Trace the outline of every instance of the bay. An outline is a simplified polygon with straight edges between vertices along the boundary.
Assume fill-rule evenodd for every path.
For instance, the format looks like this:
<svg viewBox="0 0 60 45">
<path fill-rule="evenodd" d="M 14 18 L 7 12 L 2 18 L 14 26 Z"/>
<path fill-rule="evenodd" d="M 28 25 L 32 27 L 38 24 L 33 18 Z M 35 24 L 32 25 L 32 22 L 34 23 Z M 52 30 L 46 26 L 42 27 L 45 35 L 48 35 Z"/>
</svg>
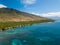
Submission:
<svg viewBox="0 0 60 45">
<path fill-rule="evenodd" d="M 5 31 L 1 32 L 0 33 L 0 45 L 60 45 L 60 22 L 59 21 L 57 22 L 53 22 L 45 23 L 35 24 L 28 26 L 18 27 L 13 29 L 9 29 Z"/>
</svg>

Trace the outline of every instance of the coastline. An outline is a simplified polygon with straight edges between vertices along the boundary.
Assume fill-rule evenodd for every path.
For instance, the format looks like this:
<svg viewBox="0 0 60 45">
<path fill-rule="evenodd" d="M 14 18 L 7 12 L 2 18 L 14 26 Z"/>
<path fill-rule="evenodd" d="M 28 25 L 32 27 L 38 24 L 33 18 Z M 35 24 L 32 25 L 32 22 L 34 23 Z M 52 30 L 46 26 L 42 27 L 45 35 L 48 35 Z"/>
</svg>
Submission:
<svg viewBox="0 0 60 45">
<path fill-rule="evenodd" d="M 53 20 L 39 20 L 37 21 L 28 21 L 16 22 L 0 22 L 0 31 L 4 31 L 8 29 L 19 27 L 30 25 L 40 23 L 53 22 L 55 21 Z"/>
</svg>

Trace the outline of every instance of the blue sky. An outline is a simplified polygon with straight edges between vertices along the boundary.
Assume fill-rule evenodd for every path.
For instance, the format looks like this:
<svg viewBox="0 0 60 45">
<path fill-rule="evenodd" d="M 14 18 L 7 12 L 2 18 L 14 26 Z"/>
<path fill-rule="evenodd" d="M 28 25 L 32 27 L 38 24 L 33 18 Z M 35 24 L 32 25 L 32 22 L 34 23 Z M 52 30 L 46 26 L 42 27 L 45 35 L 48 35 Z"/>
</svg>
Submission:
<svg viewBox="0 0 60 45">
<path fill-rule="evenodd" d="M 59 18 L 60 14 L 60 0 L 0 0 L 0 4 L 1 4 L 10 8 L 12 8 L 26 12 L 40 15 L 47 16 L 56 16 L 54 17 L 58 16 Z M 57 16 L 57 14 L 58 14 L 58 15 Z"/>
</svg>

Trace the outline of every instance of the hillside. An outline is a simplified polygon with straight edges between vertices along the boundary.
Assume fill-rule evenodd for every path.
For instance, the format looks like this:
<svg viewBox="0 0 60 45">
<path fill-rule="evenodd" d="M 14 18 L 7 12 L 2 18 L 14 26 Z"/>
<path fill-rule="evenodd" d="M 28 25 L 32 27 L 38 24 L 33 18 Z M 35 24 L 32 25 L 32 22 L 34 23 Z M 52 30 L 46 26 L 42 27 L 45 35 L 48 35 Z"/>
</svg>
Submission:
<svg viewBox="0 0 60 45">
<path fill-rule="evenodd" d="M 6 8 L 0 8 L 0 22 L 6 22 L 11 21 L 18 22 L 23 21 L 27 21 L 40 20 L 46 20 L 46 18 L 44 18 L 31 14 L 19 11 L 14 9 Z"/>
<path fill-rule="evenodd" d="M 31 25 L 35 23 L 50 22 L 55 21 L 50 19 L 49 19 L 38 16 L 31 14 L 19 11 L 14 9 L 8 8 L 0 8 L 0 31 L 3 30 L 3 31 L 7 29 L 18 27 L 21 26 L 19 27 L 27 25 Z"/>
</svg>

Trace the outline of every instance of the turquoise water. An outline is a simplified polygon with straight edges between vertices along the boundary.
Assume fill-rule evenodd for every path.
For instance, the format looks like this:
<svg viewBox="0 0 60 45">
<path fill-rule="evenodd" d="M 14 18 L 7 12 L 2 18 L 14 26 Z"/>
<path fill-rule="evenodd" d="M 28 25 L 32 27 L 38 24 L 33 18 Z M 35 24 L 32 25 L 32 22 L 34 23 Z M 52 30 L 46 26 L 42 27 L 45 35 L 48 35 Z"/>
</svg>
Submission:
<svg viewBox="0 0 60 45">
<path fill-rule="evenodd" d="M 0 32 L 0 45 L 60 45 L 60 22 L 51 22 L 49 23 L 44 23 L 38 24 L 34 24 L 30 26 L 17 27 L 17 28 L 7 30 L 7 31 Z"/>
</svg>

